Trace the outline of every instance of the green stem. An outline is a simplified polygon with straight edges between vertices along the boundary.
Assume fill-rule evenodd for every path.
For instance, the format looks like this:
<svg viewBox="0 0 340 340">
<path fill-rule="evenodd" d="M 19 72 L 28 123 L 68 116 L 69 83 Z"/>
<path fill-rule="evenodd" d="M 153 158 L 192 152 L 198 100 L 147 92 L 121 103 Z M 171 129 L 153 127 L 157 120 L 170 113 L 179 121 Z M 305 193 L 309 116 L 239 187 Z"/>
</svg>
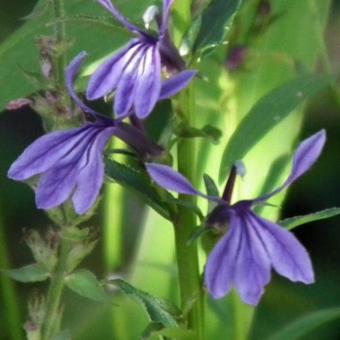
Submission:
<svg viewBox="0 0 340 340">
<path fill-rule="evenodd" d="M 188 314 L 188 326 L 195 331 L 197 340 L 204 339 L 203 314 L 203 302 L 201 280 L 199 271 L 198 254 L 197 244 L 193 243 L 188 246 L 188 241 L 196 227 L 196 216 L 192 211 L 183 207 L 179 207 L 177 218 L 175 222 L 175 231 L 176 253 L 179 279 L 182 310 L 186 308 L 191 301 L 196 300 Z M 183 140 L 178 143 L 178 170 L 190 180 L 194 182 L 195 172 L 195 145 L 193 140 Z M 179 106 L 179 114 L 185 120 L 187 124 L 192 124 L 192 119 L 194 96 L 193 87 L 190 87 L 187 91 L 181 94 Z M 180 195 L 180 200 L 193 202 L 195 198 L 185 195 Z"/>
<path fill-rule="evenodd" d="M 64 18 L 65 17 L 64 0 L 53 0 L 54 15 L 56 20 L 55 27 L 55 35 L 57 47 L 58 48 L 56 60 L 56 73 L 55 71 L 57 85 L 58 84 L 62 89 L 65 85 L 65 77 L 66 57 L 64 52 L 64 48 L 63 44 L 65 44 L 66 38 L 66 32 Z"/>
<path fill-rule="evenodd" d="M 67 275 L 66 266 L 70 248 L 69 240 L 62 239 L 60 248 L 60 252 L 58 261 L 56 269 L 51 279 L 50 286 L 48 292 L 46 306 L 46 312 L 42 328 L 42 340 L 50 340 L 54 336 L 56 331 L 59 331 L 54 327 L 59 324 L 58 319 L 61 306 L 60 302 L 62 293 L 63 292 L 65 276 Z"/>
</svg>

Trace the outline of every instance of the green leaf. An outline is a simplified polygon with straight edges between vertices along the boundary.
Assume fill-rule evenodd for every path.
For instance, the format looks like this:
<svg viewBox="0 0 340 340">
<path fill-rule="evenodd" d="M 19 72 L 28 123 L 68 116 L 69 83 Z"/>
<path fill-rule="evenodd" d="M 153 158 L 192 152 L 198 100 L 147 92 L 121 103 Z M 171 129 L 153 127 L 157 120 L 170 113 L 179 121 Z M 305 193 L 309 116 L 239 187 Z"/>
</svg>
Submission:
<svg viewBox="0 0 340 340">
<path fill-rule="evenodd" d="M 232 22 L 233 17 L 239 8 L 242 0 L 212 0 L 204 11 L 202 15 L 201 25 L 194 46 L 194 52 L 200 51 L 204 53 L 213 48 L 217 45 L 222 44 L 225 38 L 226 34 L 230 29 Z"/>
<path fill-rule="evenodd" d="M 209 196 L 220 197 L 219 191 L 217 186 L 215 182 L 208 174 L 204 174 L 203 176 L 206 189 L 206 191 Z"/>
<path fill-rule="evenodd" d="M 185 328 L 179 327 L 164 328 L 162 324 L 154 322 L 151 322 L 148 326 L 144 331 L 142 335 L 142 339 L 148 339 L 151 337 L 155 337 L 155 336 L 168 338 L 173 339 L 194 340 L 195 336 L 194 332 L 190 330 Z"/>
<path fill-rule="evenodd" d="M 46 280 L 49 276 L 49 272 L 44 268 L 40 265 L 36 263 L 19 268 L 10 270 L 3 270 L 2 273 L 17 281 L 25 283 L 36 282 L 41 282 Z"/>
<path fill-rule="evenodd" d="M 93 273 L 87 270 L 81 269 L 83 270 L 78 270 L 67 276 L 65 282 L 66 286 L 79 295 L 94 301 L 102 302 L 108 299 L 108 295 L 101 284 Z"/>
<path fill-rule="evenodd" d="M 302 337 L 307 335 L 319 327 L 326 323 L 340 318 L 340 308 L 332 308 L 328 309 L 322 310 L 309 314 L 293 322 L 281 330 L 277 333 L 270 337 L 271 340 L 298 340 Z"/>
<path fill-rule="evenodd" d="M 128 188 L 132 190 L 141 196 L 146 203 L 166 219 L 170 219 L 170 213 L 166 205 L 161 198 L 157 192 L 151 184 L 148 176 L 140 170 L 135 169 L 130 166 L 124 165 L 113 160 L 109 160 L 107 163 L 107 176 L 111 179 L 117 182 L 123 186 Z"/>
<path fill-rule="evenodd" d="M 130 295 L 144 306 L 151 320 L 156 323 L 159 323 L 165 327 L 178 327 L 178 320 L 180 316 L 180 312 L 176 307 L 165 301 L 157 298 L 143 291 L 136 288 L 124 281 L 120 279 L 116 279 L 109 282 L 119 287 L 126 295 Z"/>
<path fill-rule="evenodd" d="M 308 223 L 325 219 L 330 218 L 334 216 L 340 215 L 340 208 L 336 207 L 331 208 L 327 209 L 321 211 L 308 214 L 285 219 L 278 222 L 280 225 L 290 230 L 295 228 L 301 225 Z"/>
<path fill-rule="evenodd" d="M 221 130 L 210 125 L 206 125 L 202 128 L 200 129 L 188 126 L 184 124 L 179 124 L 179 125 L 176 129 L 175 133 L 180 137 L 185 138 L 205 138 L 209 139 L 212 143 L 217 144 L 218 144 L 222 135 L 222 134 Z"/>
<path fill-rule="evenodd" d="M 241 159 L 272 129 L 291 113 L 295 109 L 306 100 L 312 97 L 324 89 L 329 85 L 331 80 L 329 76 L 315 75 L 304 75 L 286 83 L 273 90 L 262 98 L 252 107 L 250 111 L 240 123 L 237 129 L 231 137 L 224 151 L 220 167 L 219 180 L 222 182 L 226 177 L 232 164 L 236 161 Z"/>
</svg>

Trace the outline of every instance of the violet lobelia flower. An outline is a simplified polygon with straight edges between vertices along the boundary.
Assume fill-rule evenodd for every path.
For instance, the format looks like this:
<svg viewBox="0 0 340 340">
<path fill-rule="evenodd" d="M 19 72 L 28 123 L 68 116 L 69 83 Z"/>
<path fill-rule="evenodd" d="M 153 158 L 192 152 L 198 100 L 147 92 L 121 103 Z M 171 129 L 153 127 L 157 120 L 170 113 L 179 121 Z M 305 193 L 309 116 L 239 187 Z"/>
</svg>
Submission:
<svg viewBox="0 0 340 340">
<path fill-rule="evenodd" d="M 195 75 L 197 71 L 185 70 L 184 62 L 169 38 L 168 28 L 169 16 L 173 0 L 163 0 L 163 11 L 158 21 L 159 31 L 157 36 L 151 32 L 143 30 L 128 21 L 109 0 L 97 0 L 105 8 L 126 28 L 138 36 L 123 48 L 101 65 L 91 77 L 87 89 L 87 99 L 94 100 L 115 92 L 114 110 L 118 117 L 125 117 L 134 113 L 140 119 L 146 118 L 151 112 L 157 101 L 171 97 L 187 86 Z M 162 66 L 171 71 L 175 70 L 180 72 L 169 79 L 162 81 Z M 155 15 L 156 11 L 150 11 Z"/>
<path fill-rule="evenodd" d="M 114 121 L 99 114 L 80 100 L 75 91 L 73 85 L 86 53 L 80 53 L 71 63 L 67 70 L 67 85 L 70 95 L 81 109 L 91 117 L 92 121 L 79 128 L 53 132 L 39 138 L 25 150 L 19 158 L 13 163 L 8 172 L 8 177 L 18 181 L 25 181 L 35 176 L 41 176 L 36 190 L 36 203 L 38 208 L 45 209 L 55 208 L 71 197 L 75 210 L 79 214 L 84 214 L 91 208 L 96 201 L 104 180 L 104 171 L 103 152 L 107 143 L 112 136 L 118 137 L 134 148 L 142 158 L 159 155 L 163 150 L 149 140 L 137 129 L 122 122 Z"/>
<path fill-rule="evenodd" d="M 197 191 L 187 179 L 167 166 L 151 163 L 147 165 L 147 170 L 154 181 L 164 188 L 183 194 L 198 195 L 217 202 L 217 206 L 208 217 L 208 225 L 216 225 L 225 227 L 229 226 L 229 230 L 217 243 L 208 258 L 205 271 L 205 282 L 208 290 L 213 297 L 217 299 L 222 297 L 229 293 L 232 288 L 236 288 L 244 302 L 253 305 L 257 305 L 264 291 L 264 287 L 270 282 L 272 268 L 278 273 L 294 282 L 298 281 L 307 284 L 314 283 L 314 275 L 310 258 L 307 252 L 293 234 L 280 226 L 261 217 L 254 213 L 252 209 L 256 204 L 264 203 L 274 195 L 286 188 L 307 171 L 308 171 L 318 158 L 323 148 L 326 138 L 325 131 L 322 130 L 302 142 L 295 153 L 291 172 L 287 180 L 279 188 L 268 194 L 252 200 L 243 200 L 231 205 L 228 198 L 209 197 Z"/>
</svg>

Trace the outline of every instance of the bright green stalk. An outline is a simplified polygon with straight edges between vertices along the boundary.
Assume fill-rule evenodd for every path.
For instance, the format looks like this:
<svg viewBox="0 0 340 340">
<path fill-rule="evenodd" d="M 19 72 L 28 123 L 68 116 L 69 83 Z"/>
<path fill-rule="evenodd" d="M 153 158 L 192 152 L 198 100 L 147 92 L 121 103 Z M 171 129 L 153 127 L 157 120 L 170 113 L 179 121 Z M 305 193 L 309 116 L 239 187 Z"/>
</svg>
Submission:
<svg viewBox="0 0 340 340">
<path fill-rule="evenodd" d="M 8 334 L 12 340 L 19 340 L 23 339 L 23 334 L 21 324 L 21 319 L 18 299 L 16 293 L 14 284 L 12 280 L 2 275 L 0 283 L 2 295 L 3 295 L 4 307 L 3 307 L 6 312 L 3 315 L 6 320 Z M 5 235 L 4 226 L 1 219 L 0 222 L 0 269 L 8 269 L 9 267 L 8 252 L 6 239 Z"/>
<path fill-rule="evenodd" d="M 203 314 L 203 302 L 201 282 L 198 259 L 198 249 L 195 243 L 188 245 L 188 241 L 196 227 L 196 217 L 193 212 L 183 207 L 179 209 L 177 218 L 174 224 L 175 230 L 176 253 L 179 279 L 181 302 L 182 309 L 186 308 L 187 304 L 193 299 L 197 299 L 188 315 L 188 324 L 196 333 L 196 339 L 204 339 Z M 195 145 L 193 140 L 183 140 L 178 143 L 177 157 L 178 155 L 178 171 L 192 181 L 194 181 L 196 172 L 195 165 L 196 158 L 195 153 Z M 191 125 L 193 120 L 192 116 L 193 112 L 194 96 L 194 91 L 192 86 L 180 96 L 179 109 L 179 115 L 185 120 L 187 124 Z M 185 195 L 180 195 L 180 200 L 193 202 L 195 198 Z"/>
</svg>

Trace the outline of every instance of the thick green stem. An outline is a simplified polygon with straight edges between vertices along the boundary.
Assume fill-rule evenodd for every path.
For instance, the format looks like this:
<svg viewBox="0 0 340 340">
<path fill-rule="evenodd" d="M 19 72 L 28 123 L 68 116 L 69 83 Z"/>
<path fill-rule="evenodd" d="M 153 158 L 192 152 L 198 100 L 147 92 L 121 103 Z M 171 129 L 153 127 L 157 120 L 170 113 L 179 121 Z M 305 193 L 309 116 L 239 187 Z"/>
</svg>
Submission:
<svg viewBox="0 0 340 340">
<path fill-rule="evenodd" d="M 66 39 L 66 32 L 64 19 L 65 15 L 64 4 L 64 0 L 53 0 L 54 16 L 56 20 L 55 29 L 55 34 L 56 42 L 58 50 L 56 60 L 56 66 L 55 64 L 56 70 L 55 74 L 57 83 L 62 89 L 65 85 L 65 77 L 66 57 L 64 51 L 64 46 Z"/>
<path fill-rule="evenodd" d="M 181 303 L 182 309 L 186 308 L 191 301 L 196 300 L 188 314 L 188 326 L 195 331 L 197 340 L 204 339 L 203 314 L 203 304 L 201 278 L 199 273 L 198 252 L 197 245 L 194 243 L 188 245 L 188 241 L 196 227 L 196 216 L 192 211 L 181 206 L 178 211 L 177 219 L 175 222 L 175 230 L 176 252 L 179 277 Z M 178 143 L 178 170 L 190 180 L 194 182 L 195 176 L 195 145 L 193 140 L 184 139 Z M 192 118 L 194 98 L 193 88 L 192 87 L 180 96 L 179 110 L 179 114 L 188 124 L 192 124 Z M 184 201 L 188 201 L 192 202 L 195 198 L 185 195 L 180 195 L 180 199 Z"/>
<path fill-rule="evenodd" d="M 54 336 L 56 331 L 58 331 L 55 327 L 59 324 L 58 320 L 59 314 L 61 307 L 60 301 L 64 286 L 64 281 L 67 274 L 66 270 L 66 266 L 70 248 L 69 240 L 62 239 L 61 244 L 59 257 L 56 269 L 51 279 L 50 287 L 49 287 L 46 304 L 46 312 L 44 320 L 42 327 L 42 340 L 50 340 Z"/>
</svg>

